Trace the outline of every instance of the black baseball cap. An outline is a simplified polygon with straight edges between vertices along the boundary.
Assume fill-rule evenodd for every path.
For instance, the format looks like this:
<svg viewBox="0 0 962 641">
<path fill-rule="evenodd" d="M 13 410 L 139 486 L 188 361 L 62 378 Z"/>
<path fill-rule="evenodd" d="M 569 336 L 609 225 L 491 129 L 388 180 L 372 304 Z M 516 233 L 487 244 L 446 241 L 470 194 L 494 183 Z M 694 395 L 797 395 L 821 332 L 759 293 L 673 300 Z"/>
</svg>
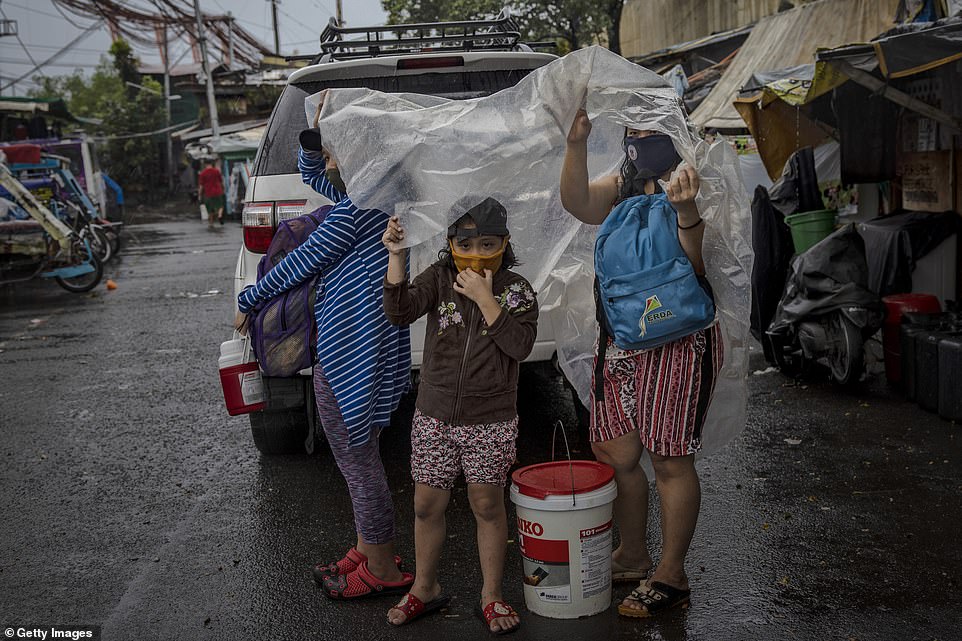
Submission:
<svg viewBox="0 0 962 641">
<path fill-rule="evenodd" d="M 469 209 L 453 224 L 449 226 L 447 236 L 461 239 L 470 237 L 491 235 L 492 236 L 508 236 L 509 232 L 506 224 L 507 212 L 504 206 L 498 201 L 492 197 L 488 197 Z M 471 229 L 466 229 L 460 226 L 468 215 L 474 222 L 477 228 Z"/>
</svg>

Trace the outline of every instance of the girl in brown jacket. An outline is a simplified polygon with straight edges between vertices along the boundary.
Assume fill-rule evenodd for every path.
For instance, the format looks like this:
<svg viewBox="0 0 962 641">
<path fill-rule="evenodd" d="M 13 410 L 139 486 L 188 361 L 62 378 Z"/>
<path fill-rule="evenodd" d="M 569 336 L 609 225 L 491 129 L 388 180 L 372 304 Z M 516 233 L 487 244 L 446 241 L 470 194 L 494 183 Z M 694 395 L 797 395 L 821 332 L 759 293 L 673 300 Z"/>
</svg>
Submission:
<svg viewBox="0 0 962 641">
<path fill-rule="evenodd" d="M 382 239 L 390 254 L 384 292 L 384 308 L 390 323 L 406 326 L 427 313 L 427 327 L 422 368 L 412 432 L 412 476 L 415 482 L 415 509 L 416 577 L 410 591 L 388 614 L 388 622 L 399 626 L 445 606 L 450 599 L 442 594 L 437 569 L 445 534 L 444 514 L 456 476 L 463 471 L 467 484 L 469 501 L 477 521 L 478 544 L 483 581 L 478 610 L 490 631 L 498 635 L 513 631 L 521 625 L 517 612 L 502 600 L 501 588 L 507 533 L 504 493 L 508 471 L 515 459 L 517 430 L 517 387 L 519 363 L 530 353 L 536 337 L 538 309 L 534 291 L 524 278 L 508 269 L 515 264 L 503 205 L 490 197 L 467 210 L 448 230 L 449 247 L 440 253 L 439 260 L 409 283 L 406 274 L 406 250 L 400 247 L 405 233 L 396 216 L 390 220 Z"/>
</svg>

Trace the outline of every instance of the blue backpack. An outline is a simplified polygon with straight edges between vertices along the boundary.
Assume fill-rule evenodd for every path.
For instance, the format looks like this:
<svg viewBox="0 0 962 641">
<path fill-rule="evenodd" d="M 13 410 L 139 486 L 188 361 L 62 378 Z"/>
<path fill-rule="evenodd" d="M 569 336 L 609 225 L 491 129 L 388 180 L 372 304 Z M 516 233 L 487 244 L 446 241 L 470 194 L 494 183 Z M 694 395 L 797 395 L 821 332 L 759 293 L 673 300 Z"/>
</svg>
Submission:
<svg viewBox="0 0 962 641">
<path fill-rule="evenodd" d="M 676 340 L 710 325 L 714 321 L 715 307 L 707 282 L 697 276 L 678 239 L 677 214 L 664 194 L 634 196 L 620 203 L 608 214 L 597 235 L 594 258 L 599 309 L 599 320 L 607 322 L 603 329 L 620 349 L 648 349 Z"/>
</svg>

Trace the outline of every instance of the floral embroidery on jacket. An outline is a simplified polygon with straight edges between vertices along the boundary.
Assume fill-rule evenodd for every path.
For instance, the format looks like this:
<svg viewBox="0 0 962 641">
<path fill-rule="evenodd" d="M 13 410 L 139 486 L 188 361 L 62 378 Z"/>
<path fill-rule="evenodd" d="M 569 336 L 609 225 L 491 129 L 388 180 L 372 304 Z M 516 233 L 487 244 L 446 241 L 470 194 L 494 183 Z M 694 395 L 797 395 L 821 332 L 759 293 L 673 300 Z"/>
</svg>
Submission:
<svg viewBox="0 0 962 641">
<path fill-rule="evenodd" d="M 439 305 L 438 310 L 439 317 L 438 320 L 438 336 L 450 326 L 460 325 L 465 326 L 461 312 L 457 310 L 456 306 L 454 302 L 448 302 Z"/>
<path fill-rule="evenodd" d="M 530 310 L 534 306 L 535 300 L 535 294 L 528 284 L 524 282 L 518 281 L 505 288 L 497 298 L 498 304 L 510 313 L 517 313 Z"/>
</svg>

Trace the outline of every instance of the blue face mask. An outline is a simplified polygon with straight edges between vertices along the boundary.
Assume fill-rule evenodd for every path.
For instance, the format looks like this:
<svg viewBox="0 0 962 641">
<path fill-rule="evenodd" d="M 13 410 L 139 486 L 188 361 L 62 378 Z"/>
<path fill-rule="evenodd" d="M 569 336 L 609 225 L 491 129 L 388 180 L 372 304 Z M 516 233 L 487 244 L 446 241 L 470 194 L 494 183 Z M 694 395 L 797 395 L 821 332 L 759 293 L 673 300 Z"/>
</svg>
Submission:
<svg viewBox="0 0 962 641">
<path fill-rule="evenodd" d="M 659 177 L 676 165 L 681 159 L 677 153 L 669 136 L 665 134 L 653 134 L 640 138 L 626 137 L 624 141 L 625 150 L 628 158 L 636 168 L 638 177 L 646 179 Z"/>
</svg>

